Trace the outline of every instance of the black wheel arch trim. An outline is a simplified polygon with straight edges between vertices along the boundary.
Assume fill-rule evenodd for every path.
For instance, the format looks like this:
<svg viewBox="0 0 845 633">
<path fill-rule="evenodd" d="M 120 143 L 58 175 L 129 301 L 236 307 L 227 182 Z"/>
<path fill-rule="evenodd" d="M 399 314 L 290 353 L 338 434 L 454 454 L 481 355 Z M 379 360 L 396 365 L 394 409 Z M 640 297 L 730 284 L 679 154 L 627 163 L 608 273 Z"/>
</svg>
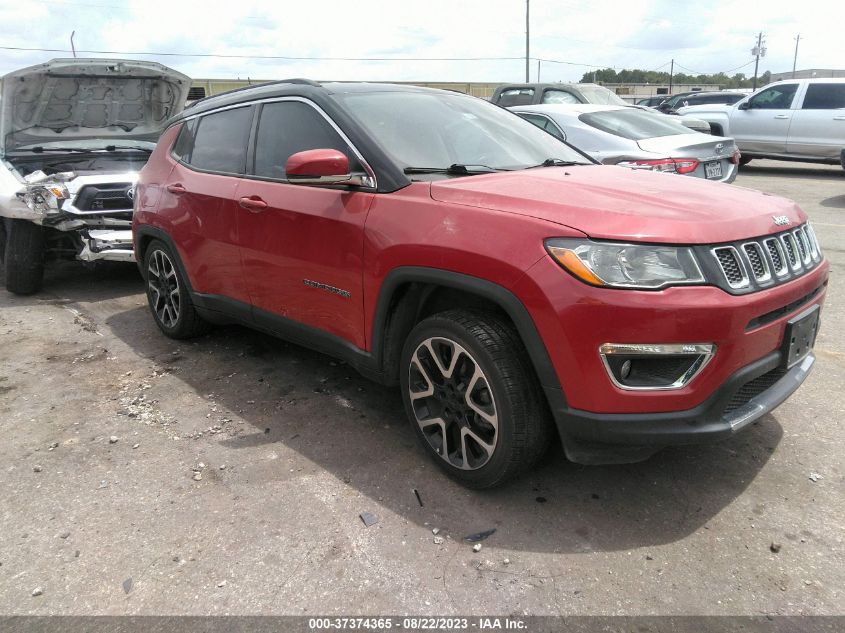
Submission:
<svg viewBox="0 0 845 633">
<path fill-rule="evenodd" d="M 393 269 L 382 282 L 373 318 L 371 355 L 384 370 L 386 330 L 390 320 L 390 310 L 396 290 L 404 284 L 419 283 L 461 290 L 480 296 L 498 305 L 513 322 L 528 353 L 540 383 L 550 400 L 549 404 L 554 411 L 558 406 L 566 406 L 562 389 L 547 350 L 532 318 L 521 300 L 509 290 L 499 284 L 466 274 L 446 270 L 424 267 L 404 266 Z"/>
</svg>

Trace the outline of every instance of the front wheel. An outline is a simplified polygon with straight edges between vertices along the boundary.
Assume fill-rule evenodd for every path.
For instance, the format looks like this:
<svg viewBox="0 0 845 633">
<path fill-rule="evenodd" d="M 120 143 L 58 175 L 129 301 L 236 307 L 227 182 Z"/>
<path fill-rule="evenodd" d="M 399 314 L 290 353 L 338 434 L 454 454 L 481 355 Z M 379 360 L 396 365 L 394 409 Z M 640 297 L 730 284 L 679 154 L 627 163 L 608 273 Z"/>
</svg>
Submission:
<svg viewBox="0 0 845 633">
<path fill-rule="evenodd" d="M 552 430 L 546 405 L 526 351 L 517 333 L 509 323 L 496 315 L 474 311 L 452 310 L 426 318 L 412 330 L 403 348 L 401 372 L 402 393 L 408 416 L 425 449 L 449 476 L 471 488 L 487 488 L 502 484 L 533 466 L 544 454 L 552 438 Z"/>
<path fill-rule="evenodd" d="M 144 260 L 144 275 L 147 285 L 146 292 L 151 312 L 158 327 L 166 336 L 176 339 L 187 339 L 206 333 L 211 326 L 199 316 L 192 302 L 186 283 L 176 264 L 176 257 L 165 243 L 155 239 L 146 250 Z"/>
<path fill-rule="evenodd" d="M 44 228 L 30 221 L 19 219 L 6 220 L 4 232 L 5 241 L 4 250 L 4 272 L 6 289 L 14 294 L 27 295 L 37 292 L 42 286 L 44 274 L 45 250 Z"/>
</svg>

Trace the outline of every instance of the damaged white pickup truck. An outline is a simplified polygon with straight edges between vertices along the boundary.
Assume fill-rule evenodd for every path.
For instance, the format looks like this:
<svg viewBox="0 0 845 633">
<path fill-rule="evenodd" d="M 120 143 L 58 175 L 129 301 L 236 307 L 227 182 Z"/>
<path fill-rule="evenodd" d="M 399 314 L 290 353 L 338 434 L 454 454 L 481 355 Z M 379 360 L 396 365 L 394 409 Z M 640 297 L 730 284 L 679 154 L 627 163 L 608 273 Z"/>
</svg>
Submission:
<svg viewBox="0 0 845 633">
<path fill-rule="evenodd" d="M 6 289 L 16 294 L 32 294 L 41 287 L 45 262 L 54 259 L 133 261 L 131 226 L 135 183 L 168 119 L 182 110 L 191 81 L 188 77 L 158 63 L 126 60 L 81 59 L 58 59 L 7 74 L 0 79 L 0 250 L 3 258 Z"/>
</svg>

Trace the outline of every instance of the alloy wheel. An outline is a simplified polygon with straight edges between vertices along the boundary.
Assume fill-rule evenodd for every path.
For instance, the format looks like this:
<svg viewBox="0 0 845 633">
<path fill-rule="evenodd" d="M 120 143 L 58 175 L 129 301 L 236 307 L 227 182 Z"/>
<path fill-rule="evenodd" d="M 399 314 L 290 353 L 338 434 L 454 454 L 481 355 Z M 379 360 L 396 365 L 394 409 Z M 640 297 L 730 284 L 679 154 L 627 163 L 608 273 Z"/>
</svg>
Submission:
<svg viewBox="0 0 845 633">
<path fill-rule="evenodd" d="M 408 389 L 413 412 L 424 437 L 433 450 L 451 466 L 464 470 L 475 470 L 490 462 L 497 445 L 499 422 L 497 409 L 488 379 L 475 358 L 463 346 L 445 337 L 430 337 L 419 344 L 410 360 Z"/>
<path fill-rule="evenodd" d="M 161 250 L 155 250 L 149 260 L 147 269 L 148 289 L 153 310 L 160 322 L 167 328 L 174 328 L 180 316 L 181 302 L 180 287 L 175 267 L 167 254 Z"/>
</svg>

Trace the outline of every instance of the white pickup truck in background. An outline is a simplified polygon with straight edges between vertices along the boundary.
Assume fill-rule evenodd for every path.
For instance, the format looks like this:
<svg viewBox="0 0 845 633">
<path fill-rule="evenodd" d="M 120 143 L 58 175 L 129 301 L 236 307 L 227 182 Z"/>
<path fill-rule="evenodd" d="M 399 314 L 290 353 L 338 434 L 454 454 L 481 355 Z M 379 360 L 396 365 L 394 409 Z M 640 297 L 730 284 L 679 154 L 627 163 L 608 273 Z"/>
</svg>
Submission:
<svg viewBox="0 0 845 633">
<path fill-rule="evenodd" d="M 733 105 L 704 105 L 679 108 L 678 113 L 692 116 L 709 122 L 713 134 L 733 137 L 742 153 L 741 164 L 745 164 L 753 158 L 766 158 L 834 164 L 841 163 L 845 170 L 845 79 L 802 79 L 781 81 L 768 85 Z"/>
</svg>

